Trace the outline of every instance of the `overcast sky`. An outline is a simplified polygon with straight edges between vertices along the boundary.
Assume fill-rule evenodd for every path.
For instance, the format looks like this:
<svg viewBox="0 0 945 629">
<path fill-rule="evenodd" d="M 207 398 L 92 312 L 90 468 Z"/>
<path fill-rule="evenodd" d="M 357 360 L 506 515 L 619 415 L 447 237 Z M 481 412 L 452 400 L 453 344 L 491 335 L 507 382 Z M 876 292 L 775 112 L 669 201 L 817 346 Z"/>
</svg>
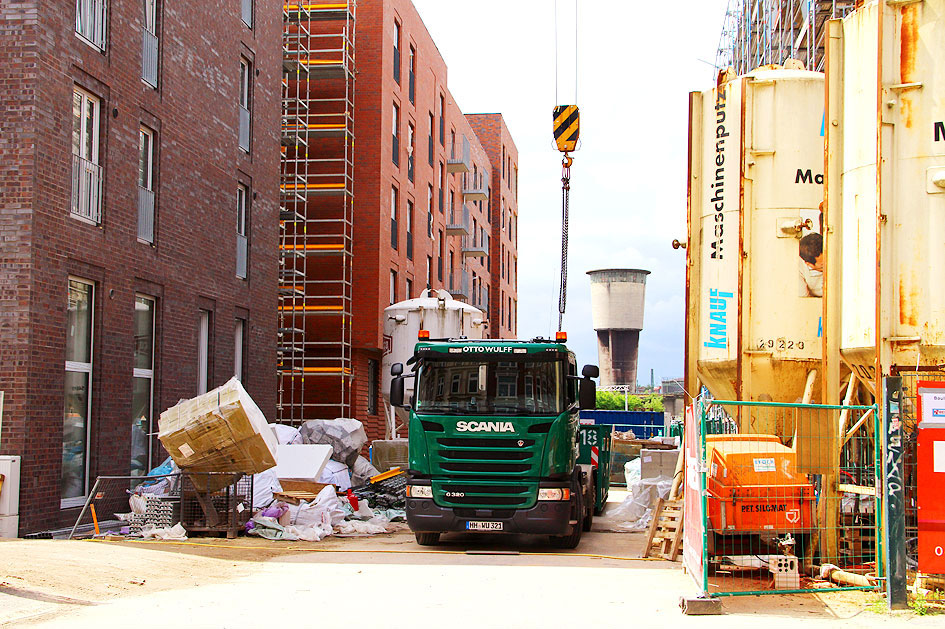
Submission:
<svg viewBox="0 0 945 629">
<path fill-rule="evenodd" d="M 714 61 L 727 0 L 686 0 L 674 3 L 578 0 L 577 34 L 574 25 L 575 0 L 481 0 L 472 4 L 438 0 L 413 0 L 448 67 L 448 87 L 462 110 L 468 113 L 502 112 L 519 152 L 519 339 L 556 332 L 560 246 L 561 159 L 554 147 L 551 130 L 553 106 L 577 103 L 581 112 L 581 144 L 572 165 L 568 297 L 564 328 L 580 363 L 597 363 L 596 339 L 591 322 L 588 270 L 615 267 L 644 268 L 652 272 L 647 281 L 644 326 L 640 343 L 638 381 L 648 385 L 652 368 L 656 379 L 683 376 L 685 251 L 671 249 L 672 239 L 685 240 L 688 92 L 712 87 Z M 555 4 L 558 8 L 558 78 L 556 95 Z M 577 83 L 575 88 L 575 33 L 577 37 Z"/>
</svg>

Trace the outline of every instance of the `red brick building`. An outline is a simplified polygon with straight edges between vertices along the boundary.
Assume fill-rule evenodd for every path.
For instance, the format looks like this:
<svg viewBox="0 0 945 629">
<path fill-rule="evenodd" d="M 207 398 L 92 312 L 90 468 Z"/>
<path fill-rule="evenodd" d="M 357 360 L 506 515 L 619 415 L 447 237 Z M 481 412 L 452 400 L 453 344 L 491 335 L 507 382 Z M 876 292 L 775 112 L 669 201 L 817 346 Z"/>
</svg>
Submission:
<svg viewBox="0 0 945 629">
<path fill-rule="evenodd" d="M 229 0 L 223 3 L 95 0 L 0 0 L 0 333 L 0 389 L 5 393 L 0 452 L 22 456 L 20 534 L 71 524 L 97 474 L 142 474 L 158 461 L 157 416 L 165 408 L 238 375 L 267 416 L 275 416 L 279 139 L 282 3 L 271 0 Z"/>
<path fill-rule="evenodd" d="M 446 64 L 410 0 L 362 0 L 348 3 L 347 15 L 310 14 L 299 28 L 312 28 L 333 18 L 334 31 L 353 44 L 352 65 L 331 76 L 323 65 L 342 61 L 339 55 L 309 51 L 304 55 L 323 64 L 319 97 L 346 98 L 348 84 L 354 79 L 353 117 L 348 122 L 354 157 L 350 191 L 337 190 L 333 201 L 328 201 L 326 189 L 310 194 L 303 213 L 313 228 L 321 218 L 340 215 L 346 198 L 351 202 L 350 298 L 345 297 L 335 278 L 346 278 L 344 267 L 346 238 L 325 238 L 340 249 L 318 265 L 308 264 L 306 274 L 327 280 L 320 294 L 310 286 L 285 286 L 284 308 L 309 308 L 304 316 L 296 314 L 283 325 L 284 335 L 298 338 L 296 344 L 284 343 L 285 357 L 295 356 L 295 369 L 283 368 L 281 417 L 291 421 L 318 416 L 353 416 L 365 423 L 370 438 L 384 437 L 385 416 L 380 395 L 380 366 L 383 349 L 383 310 L 392 303 L 420 295 L 425 288 L 442 288 L 488 313 L 488 337 L 514 337 L 517 321 L 517 150 L 500 114 L 464 115 L 448 89 Z M 327 141 L 305 147 L 326 159 L 342 159 L 342 147 Z M 317 354 L 325 346 L 346 359 L 336 364 Z M 301 264 L 297 258 L 286 258 L 287 280 Z M 299 150 L 294 139 L 287 154 L 290 163 Z M 308 182 L 319 180 L 310 167 Z M 311 100 L 315 88 L 310 85 L 306 92 Z M 300 110 L 312 111 L 311 101 Z"/>
</svg>

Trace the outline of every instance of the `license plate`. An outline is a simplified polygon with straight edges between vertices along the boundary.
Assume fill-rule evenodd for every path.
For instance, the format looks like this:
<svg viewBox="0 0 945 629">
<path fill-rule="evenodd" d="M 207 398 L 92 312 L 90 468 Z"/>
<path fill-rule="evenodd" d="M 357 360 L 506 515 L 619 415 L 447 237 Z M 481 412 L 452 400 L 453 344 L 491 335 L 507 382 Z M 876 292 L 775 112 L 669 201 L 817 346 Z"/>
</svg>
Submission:
<svg viewBox="0 0 945 629">
<path fill-rule="evenodd" d="M 489 521 L 468 521 L 466 524 L 466 529 L 472 531 L 499 531 L 503 530 L 503 522 Z"/>
</svg>

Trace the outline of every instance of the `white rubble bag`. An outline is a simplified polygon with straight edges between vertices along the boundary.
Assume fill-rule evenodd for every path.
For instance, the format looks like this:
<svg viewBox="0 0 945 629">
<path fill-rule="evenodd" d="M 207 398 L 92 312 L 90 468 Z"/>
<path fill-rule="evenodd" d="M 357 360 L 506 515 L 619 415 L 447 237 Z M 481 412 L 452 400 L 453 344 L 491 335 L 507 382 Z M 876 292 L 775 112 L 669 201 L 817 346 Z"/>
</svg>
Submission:
<svg viewBox="0 0 945 629">
<path fill-rule="evenodd" d="M 368 440 L 361 421 L 350 418 L 338 418 L 331 420 L 310 420 L 305 422 L 299 430 L 305 444 L 327 444 L 333 447 L 332 459 L 343 463 L 349 467 L 353 467 L 362 448 Z"/>
</svg>

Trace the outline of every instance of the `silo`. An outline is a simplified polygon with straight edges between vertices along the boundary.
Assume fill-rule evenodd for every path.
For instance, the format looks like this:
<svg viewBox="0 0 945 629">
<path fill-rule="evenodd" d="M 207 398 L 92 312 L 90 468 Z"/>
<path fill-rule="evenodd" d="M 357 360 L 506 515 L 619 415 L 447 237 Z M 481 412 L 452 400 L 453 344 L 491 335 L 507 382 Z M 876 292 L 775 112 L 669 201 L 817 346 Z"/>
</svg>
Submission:
<svg viewBox="0 0 945 629">
<path fill-rule="evenodd" d="M 639 337 L 643 324 L 646 277 L 651 271 L 636 269 L 602 269 L 590 271 L 592 322 L 597 334 L 601 385 L 630 385 L 636 388 Z"/>
<path fill-rule="evenodd" d="M 695 395 L 703 384 L 716 399 L 776 401 L 780 402 L 817 401 L 820 387 L 822 290 L 822 231 L 824 74 L 792 68 L 766 67 L 738 77 L 721 76 L 715 89 L 690 93 L 690 123 L 688 204 L 686 360 L 686 390 Z M 742 422 L 742 431 L 784 434 L 791 427 L 755 425 L 753 420 Z"/>
<path fill-rule="evenodd" d="M 945 0 L 891 3 L 873 0 L 841 21 L 831 22 L 830 40 L 836 42 L 828 57 L 827 159 L 828 171 L 828 223 L 839 236 L 827 251 L 833 268 L 833 260 L 840 262 L 836 276 L 828 276 L 831 288 L 826 331 L 837 331 L 839 351 L 859 379 L 876 395 L 882 377 L 895 370 L 910 371 L 945 363 L 945 292 L 940 287 L 945 268 L 945 78 L 941 74 L 945 44 Z"/>
</svg>

